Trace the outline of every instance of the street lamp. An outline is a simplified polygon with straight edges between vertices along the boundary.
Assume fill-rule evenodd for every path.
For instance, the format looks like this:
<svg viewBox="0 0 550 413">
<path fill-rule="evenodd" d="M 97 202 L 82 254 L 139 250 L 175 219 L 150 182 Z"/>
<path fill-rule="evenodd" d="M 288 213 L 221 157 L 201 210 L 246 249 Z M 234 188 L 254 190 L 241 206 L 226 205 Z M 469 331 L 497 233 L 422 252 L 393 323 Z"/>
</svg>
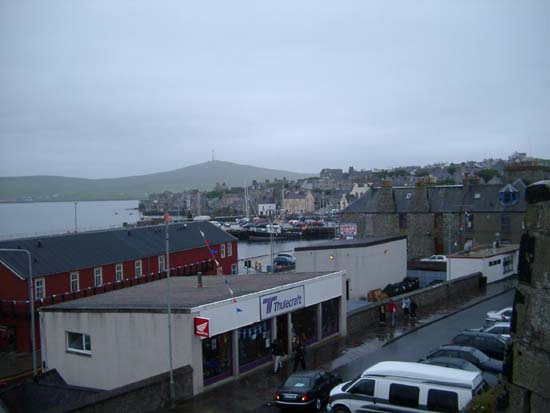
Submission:
<svg viewBox="0 0 550 413">
<path fill-rule="evenodd" d="M 165 263 L 167 278 L 167 307 L 168 329 L 169 353 L 169 390 L 171 407 L 174 407 L 175 401 L 175 390 L 173 372 L 172 342 L 172 328 L 171 305 L 171 285 L 170 281 L 169 238 L 169 224 L 170 218 L 167 213 L 164 218 L 165 224 L 165 250 L 166 256 Z"/>
<path fill-rule="evenodd" d="M 32 270 L 32 262 L 31 255 L 29 251 L 25 249 L 16 249 L 2 248 L 0 251 L 3 252 L 22 252 L 26 253 L 28 258 L 29 274 L 28 280 L 29 298 L 30 309 L 31 319 L 31 343 L 32 357 L 33 377 L 37 377 L 36 356 L 36 349 L 35 326 L 34 303 L 33 289 Z"/>
</svg>

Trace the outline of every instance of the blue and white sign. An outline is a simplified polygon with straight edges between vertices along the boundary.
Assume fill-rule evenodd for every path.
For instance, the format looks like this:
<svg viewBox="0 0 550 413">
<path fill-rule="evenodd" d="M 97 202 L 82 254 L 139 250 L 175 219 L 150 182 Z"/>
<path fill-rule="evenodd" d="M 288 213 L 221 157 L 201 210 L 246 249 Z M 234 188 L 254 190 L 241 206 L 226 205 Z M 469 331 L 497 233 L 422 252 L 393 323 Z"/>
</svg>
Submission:
<svg viewBox="0 0 550 413">
<path fill-rule="evenodd" d="M 278 315 L 286 313 L 305 307 L 304 285 L 281 291 L 276 293 L 265 295 L 260 297 L 260 314 L 261 320 L 268 319 Z"/>
</svg>

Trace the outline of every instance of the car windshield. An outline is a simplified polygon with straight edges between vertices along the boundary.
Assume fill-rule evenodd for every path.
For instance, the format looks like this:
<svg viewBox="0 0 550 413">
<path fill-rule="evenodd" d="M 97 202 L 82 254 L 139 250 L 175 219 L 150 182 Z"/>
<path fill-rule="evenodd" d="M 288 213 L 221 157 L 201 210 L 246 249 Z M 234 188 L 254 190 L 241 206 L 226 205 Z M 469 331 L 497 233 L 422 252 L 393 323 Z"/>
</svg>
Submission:
<svg viewBox="0 0 550 413">
<path fill-rule="evenodd" d="M 342 387 L 342 391 L 347 391 L 348 388 L 358 380 L 361 376 L 362 375 L 359 375 L 347 383 Z"/>
<path fill-rule="evenodd" d="M 309 388 L 311 384 L 311 378 L 309 377 L 297 376 L 291 376 L 284 382 L 284 387 L 295 388 Z"/>
</svg>

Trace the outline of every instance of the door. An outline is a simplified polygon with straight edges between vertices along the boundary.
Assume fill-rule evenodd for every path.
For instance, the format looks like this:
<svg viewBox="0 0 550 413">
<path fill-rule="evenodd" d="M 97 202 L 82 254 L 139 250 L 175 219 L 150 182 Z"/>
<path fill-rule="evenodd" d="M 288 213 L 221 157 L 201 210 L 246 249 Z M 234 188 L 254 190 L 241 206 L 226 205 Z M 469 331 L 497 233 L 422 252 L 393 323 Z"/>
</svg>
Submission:
<svg viewBox="0 0 550 413">
<path fill-rule="evenodd" d="M 277 333 L 277 337 L 282 348 L 284 353 L 287 353 L 289 348 L 288 335 L 288 318 L 287 314 L 283 314 L 276 317 Z"/>
</svg>

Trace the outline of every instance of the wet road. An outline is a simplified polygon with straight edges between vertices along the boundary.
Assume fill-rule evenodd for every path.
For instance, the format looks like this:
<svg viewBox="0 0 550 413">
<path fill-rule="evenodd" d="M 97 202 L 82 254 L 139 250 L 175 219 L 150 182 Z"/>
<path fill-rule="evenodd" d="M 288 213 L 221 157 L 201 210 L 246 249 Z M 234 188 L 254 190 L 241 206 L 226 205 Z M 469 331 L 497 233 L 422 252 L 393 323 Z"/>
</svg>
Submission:
<svg viewBox="0 0 550 413">
<path fill-rule="evenodd" d="M 400 361 L 417 361 L 425 356 L 430 350 L 449 343 L 450 339 L 460 330 L 479 327 L 485 324 L 485 314 L 489 311 L 506 307 L 512 305 L 514 292 L 510 291 L 469 308 L 444 319 L 412 332 L 384 346 L 388 332 L 384 337 L 380 336 L 380 342 L 369 341 L 357 347 L 349 349 L 339 357 L 324 367 L 341 375 L 344 381 L 352 379 L 377 362 L 389 360 Z M 252 411 L 258 413 L 276 412 L 278 410 L 273 406 L 267 406 L 263 405 Z"/>
</svg>

